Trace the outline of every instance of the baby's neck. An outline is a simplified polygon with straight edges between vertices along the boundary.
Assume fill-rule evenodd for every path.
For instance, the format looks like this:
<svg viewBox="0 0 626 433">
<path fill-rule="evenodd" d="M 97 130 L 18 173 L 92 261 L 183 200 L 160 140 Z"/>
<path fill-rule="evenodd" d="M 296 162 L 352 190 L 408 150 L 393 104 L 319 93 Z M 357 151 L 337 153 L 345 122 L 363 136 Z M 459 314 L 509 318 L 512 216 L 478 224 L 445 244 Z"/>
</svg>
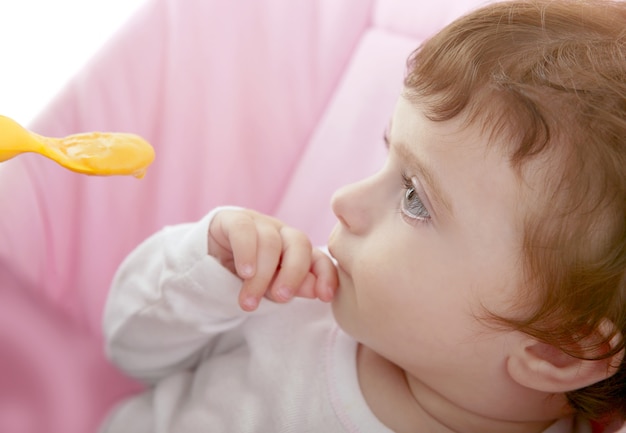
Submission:
<svg viewBox="0 0 626 433">
<path fill-rule="evenodd" d="M 427 387 L 417 379 L 409 376 L 400 368 L 363 345 L 359 345 L 357 356 L 358 377 L 362 392 L 371 410 L 380 421 L 396 433 L 412 433 L 416 432 L 447 433 L 453 432 L 474 433 L 504 432 L 511 433 L 538 433 L 543 431 L 551 424 L 544 422 L 532 422 L 524 423 L 493 419 L 469 412 L 447 400 L 434 390 Z"/>
</svg>

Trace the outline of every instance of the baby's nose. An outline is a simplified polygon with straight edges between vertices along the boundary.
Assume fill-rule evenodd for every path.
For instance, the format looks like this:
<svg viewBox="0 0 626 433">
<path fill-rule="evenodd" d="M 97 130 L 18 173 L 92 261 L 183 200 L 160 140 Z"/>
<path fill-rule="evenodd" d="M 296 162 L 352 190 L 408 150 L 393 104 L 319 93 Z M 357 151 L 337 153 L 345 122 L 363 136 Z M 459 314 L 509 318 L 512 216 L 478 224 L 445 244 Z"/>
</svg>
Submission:
<svg viewBox="0 0 626 433">
<path fill-rule="evenodd" d="M 340 223 L 350 231 L 355 234 L 361 234 L 365 232 L 370 224 L 370 213 L 368 209 L 370 203 L 367 194 L 366 188 L 364 188 L 363 181 L 345 186 L 336 191 L 331 200 L 331 206 Z"/>
</svg>

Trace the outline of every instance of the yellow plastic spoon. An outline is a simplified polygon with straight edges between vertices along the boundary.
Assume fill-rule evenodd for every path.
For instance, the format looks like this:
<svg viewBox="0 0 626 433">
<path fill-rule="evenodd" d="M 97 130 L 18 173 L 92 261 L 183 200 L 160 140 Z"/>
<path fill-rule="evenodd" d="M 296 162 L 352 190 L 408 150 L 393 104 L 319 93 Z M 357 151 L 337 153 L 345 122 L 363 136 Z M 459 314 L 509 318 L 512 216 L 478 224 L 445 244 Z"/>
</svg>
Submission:
<svg viewBox="0 0 626 433">
<path fill-rule="evenodd" d="M 27 130 L 13 120 L 4 116 L 0 116 L 0 162 L 5 161 L 25 152 L 33 152 L 38 153 L 53 160 L 62 166 L 76 172 L 91 175 L 132 175 L 138 178 L 144 177 L 147 168 L 152 162 L 154 158 L 154 151 L 151 145 L 138 135 L 126 133 L 109 133 L 93 132 L 71 135 L 61 138 L 53 138 L 45 137 Z"/>
</svg>

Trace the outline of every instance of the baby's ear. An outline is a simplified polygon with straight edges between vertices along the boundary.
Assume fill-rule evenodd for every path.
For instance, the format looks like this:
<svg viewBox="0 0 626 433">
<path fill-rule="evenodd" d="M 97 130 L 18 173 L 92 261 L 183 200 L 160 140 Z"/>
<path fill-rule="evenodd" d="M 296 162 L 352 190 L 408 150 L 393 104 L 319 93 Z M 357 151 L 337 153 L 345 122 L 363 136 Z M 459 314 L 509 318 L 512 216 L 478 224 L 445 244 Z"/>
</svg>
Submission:
<svg viewBox="0 0 626 433">
<path fill-rule="evenodd" d="M 591 360 L 576 358 L 558 348 L 530 337 L 520 341 L 518 346 L 512 352 L 507 362 L 507 369 L 511 377 L 522 386 L 544 392 L 551 393 L 562 393 L 583 388 L 608 378 L 617 372 L 624 356 L 624 350 L 606 359 Z M 594 333 L 579 343 L 581 347 L 590 347 L 584 357 L 593 357 L 611 350 L 622 340 L 622 336 L 619 332 L 610 340 L 609 344 L 599 348 L 597 342 L 605 340 L 614 330 L 614 325 L 608 320 L 604 320 Z"/>
</svg>

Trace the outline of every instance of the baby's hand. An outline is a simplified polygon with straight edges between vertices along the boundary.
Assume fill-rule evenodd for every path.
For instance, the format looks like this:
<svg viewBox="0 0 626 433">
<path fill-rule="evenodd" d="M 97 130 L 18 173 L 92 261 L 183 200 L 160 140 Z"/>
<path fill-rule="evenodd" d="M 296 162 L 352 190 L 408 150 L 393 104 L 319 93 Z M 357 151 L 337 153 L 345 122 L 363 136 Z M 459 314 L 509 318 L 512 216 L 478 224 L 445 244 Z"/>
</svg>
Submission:
<svg viewBox="0 0 626 433">
<path fill-rule="evenodd" d="M 295 296 L 320 299 L 327 302 L 332 299 L 338 283 L 335 267 L 329 257 L 318 249 L 312 248 L 311 243 L 306 235 L 274 218 L 249 210 L 233 210 L 227 209 L 217 213 L 211 222 L 208 235 L 208 253 L 218 259 L 221 263 L 244 281 L 239 297 L 239 303 L 244 310 L 251 311 L 256 309 L 263 295 L 276 302 L 286 302 Z"/>
</svg>

